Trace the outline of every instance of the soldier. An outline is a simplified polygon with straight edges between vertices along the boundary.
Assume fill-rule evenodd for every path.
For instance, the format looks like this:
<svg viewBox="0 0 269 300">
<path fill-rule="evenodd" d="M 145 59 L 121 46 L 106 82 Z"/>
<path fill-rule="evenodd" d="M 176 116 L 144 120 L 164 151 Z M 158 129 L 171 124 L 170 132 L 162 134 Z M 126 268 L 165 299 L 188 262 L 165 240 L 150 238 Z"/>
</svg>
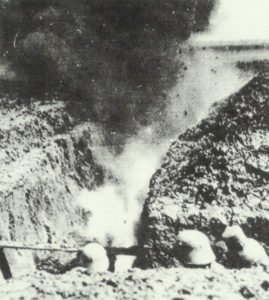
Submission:
<svg viewBox="0 0 269 300">
<path fill-rule="evenodd" d="M 259 242 L 254 239 L 246 237 L 246 236 L 240 226 L 235 225 L 227 227 L 226 228 L 222 235 L 222 237 L 225 241 L 227 245 L 228 249 L 227 257 L 233 267 L 237 267 L 240 268 L 245 267 L 249 267 L 255 265 L 269 265 L 269 259 L 263 247 Z"/>
<path fill-rule="evenodd" d="M 215 255 L 212 250 L 208 237 L 203 233 L 199 231 L 195 230 L 184 230 L 178 233 L 177 240 L 177 256 L 180 261 L 184 266 L 191 267 L 206 267 L 211 265 L 216 259 Z"/>
<path fill-rule="evenodd" d="M 79 250 L 77 257 L 77 259 L 78 265 L 86 268 L 91 272 L 103 272 L 108 271 L 109 267 L 109 260 L 107 254 L 107 253 L 104 247 L 97 243 L 89 243 Z"/>
</svg>

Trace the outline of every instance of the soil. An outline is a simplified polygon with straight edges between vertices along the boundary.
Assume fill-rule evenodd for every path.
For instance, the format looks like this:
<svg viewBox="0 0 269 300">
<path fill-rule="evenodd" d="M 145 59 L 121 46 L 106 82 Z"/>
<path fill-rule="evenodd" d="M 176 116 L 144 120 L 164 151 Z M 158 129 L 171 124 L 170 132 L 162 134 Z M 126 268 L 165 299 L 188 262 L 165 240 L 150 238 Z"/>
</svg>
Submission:
<svg viewBox="0 0 269 300">
<path fill-rule="evenodd" d="M 255 238 L 268 249 L 269 243 L 269 144 L 269 121 L 268 117 L 269 109 L 269 72 L 261 72 L 252 79 L 247 85 L 224 101 L 214 105 L 209 116 L 197 125 L 183 133 L 170 147 L 160 169 L 156 171 L 151 180 L 149 195 L 145 202 L 140 233 L 140 245 L 142 249 L 139 263 L 143 268 L 154 267 L 173 267 L 181 265 L 175 255 L 174 248 L 178 231 L 184 229 L 197 229 L 203 232 L 209 237 L 217 257 L 217 261 L 229 267 L 233 267 L 226 258 L 226 250 L 220 238 L 226 225 L 239 224 L 248 237 Z"/>
<path fill-rule="evenodd" d="M 269 299 L 269 274 L 261 269 L 226 270 L 221 268 L 217 270 L 173 268 L 170 269 L 146 270 L 146 271 L 135 269 L 120 273 L 102 273 L 88 274 L 82 269 L 75 269 L 63 275 L 52 275 L 44 272 L 40 272 L 17 279 L 10 280 L 7 284 L 0 285 L 0 295 L 1 299 L 61 299 L 135 299 L 148 299 L 191 300 L 217 300 Z"/>
<path fill-rule="evenodd" d="M 145 203 L 140 231 L 138 265 L 146 270 L 135 268 L 124 272 L 87 274 L 85 269 L 76 268 L 61 274 L 48 269 L 54 264 L 67 264 L 73 257 L 46 258 L 47 266 L 43 263 L 43 272 L 34 269 L 41 258 L 26 251 L 4 250 L 14 278 L 0 282 L 0 299 L 8 299 L 187 299 L 269 299 L 269 272 L 264 268 L 235 269 L 227 263 L 224 248 L 219 244 L 221 234 L 226 224 L 240 224 L 248 236 L 257 238 L 265 247 L 269 246 L 268 231 L 269 227 L 268 198 L 269 187 L 268 165 L 268 100 L 269 96 L 268 73 L 261 73 L 241 90 L 213 108 L 209 117 L 180 136 L 170 147 L 161 167 L 152 178 L 148 197 Z M 102 182 L 102 170 L 94 161 L 94 149 L 98 142 L 99 131 L 91 122 L 82 122 L 67 112 L 66 103 L 60 100 L 24 101 L 2 96 L 0 103 L 1 129 L 0 161 L 2 167 L 0 171 L 0 218 L 1 238 L 29 243 L 55 243 L 70 246 L 78 244 L 75 228 L 87 220 L 87 215 L 75 206 L 74 199 L 78 192 L 85 187 L 90 189 Z M 173 248 L 177 231 L 185 228 L 196 228 L 206 233 L 210 239 L 219 263 L 208 269 L 184 269 L 173 255 Z"/>
<path fill-rule="evenodd" d="M 88 217 L 75 203 L 75 198 L 83 188 L 92 188 L 102 181 L 102 169 L 95 164 L 91 148 L 94 144 L 95 137 L 91 133 L 98 135 L 98 130 L 94 129 L 94 125 L 88 122 L 78 123 L 74 117 L 67 113 L 66 103 L 59 100 L 46 100 L 24 99 L 8 96 L 2 96 L 0 100 L 0 117 L 1 121 L 0 134 L 0 161 L 1 165 L 0 176 L 0 239 L 6 241 L 14 241 L 27 244 L 44 243 L 72 246 L 77 245 L 76 238 L 76 231 L 78 227 L 86 222 Z M 4 250 L 10 266 L 12 275 L 22 274 L 35 268 L 34 258 L 30 251 Z"/>
</svg>

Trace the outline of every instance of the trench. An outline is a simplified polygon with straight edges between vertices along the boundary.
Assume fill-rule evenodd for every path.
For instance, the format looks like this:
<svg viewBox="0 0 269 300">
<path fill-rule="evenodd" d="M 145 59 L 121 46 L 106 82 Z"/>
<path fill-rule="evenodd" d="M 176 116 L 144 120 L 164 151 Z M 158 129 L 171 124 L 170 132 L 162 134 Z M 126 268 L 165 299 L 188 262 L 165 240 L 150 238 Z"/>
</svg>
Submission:
<svg viewBox="0 0 269 300">
<path fill-rule="evenodd" d="M 207 115 L 208 111 L 213 103 L 221 100 L 240 89 L 244 85 L 254 76 L 253 70 L 243 70 L 237 68 L 238 62 L 249 62 L 253 58 L 243 53 L 238 53 L 208 49 L 203 49 L 196 52 L 186 50 L 185 57 L 187 68 L 186 72 L 173 88 L 168 91 L 165 123 L 158 124 L 157 120 L 153 120 L 149 125 L 141 129 L 138 134 L 127 139 L 122 151 L 118 153 L 113 147 L 104 145 L 93 150 L 93 156 L 97 163 L 102 166 L 105 175 L 104 183 L 94 190 L 85 189 L 78 200 L 82 208 L 91 213 L 83 233 L 90 240 L 96 240 L 106 246 L 123 247 L 127 248 L 136 245 L 139 233 L 138 228 L 144 200 L 147 194 L 149 182 L 152 175 L 158 167 L 170 144 L 179 133 L 194 125 Z M 1 259 L 2 271 L 5 278 L 10 278 L 11 272 L 2 250 Z M 164 136 L 162 126 L 167 130 Z M 264 51 L 260 58 L 264 58 Z"/>
</svg>

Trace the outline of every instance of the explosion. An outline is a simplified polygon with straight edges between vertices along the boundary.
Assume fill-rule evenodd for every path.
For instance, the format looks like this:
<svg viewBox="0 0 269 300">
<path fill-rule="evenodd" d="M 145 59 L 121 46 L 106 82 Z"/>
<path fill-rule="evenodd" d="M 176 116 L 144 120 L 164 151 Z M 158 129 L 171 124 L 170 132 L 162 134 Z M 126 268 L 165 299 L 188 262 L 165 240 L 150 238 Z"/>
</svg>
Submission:
<svg viewBox="0 0 269 300">
<path fill-rule="evenodd" d="M 191 48 L 189 41 L 191 34 L 203 31 L 207 28 L 211 12 L 214 6 L 215 0 L 148 0 L 126 1 L 116 0 L 68 1 L 47 0 L 42 2 L 34 0 L 9 0 L 0 4 L 0 16 L 2 32 L 1 39 L 1 50 L 21 77 L 26 79 L 26 87 L 32 95 L 35 91 L 40 94 L 63 93 L 71 108 L 71 112 L 82 106 L 79 114 L 95 122 L 103 132 L 106 145 L 95 150 L 94 157 L 98 164 L 102 166 L 105 176 L 103 185 L 91 191 L 85 190 L 77 197 L 78 204 L 90 213 L 87 226 L 81 230 L 82 234 L 105 245 L 130 246 L 136 243 L 136 231 L 151 175 L 158 168 L 162 157 L 171 141 L 180 133 L 200 120 L 207 112 L 213 101 L 217 101 L 240 88 L 250 78 L 249 74 L 243 76 L 236 68 L 234 62 L 227 62 L 225 55 L 208 50 L 200 51 Z"/>
</svg>

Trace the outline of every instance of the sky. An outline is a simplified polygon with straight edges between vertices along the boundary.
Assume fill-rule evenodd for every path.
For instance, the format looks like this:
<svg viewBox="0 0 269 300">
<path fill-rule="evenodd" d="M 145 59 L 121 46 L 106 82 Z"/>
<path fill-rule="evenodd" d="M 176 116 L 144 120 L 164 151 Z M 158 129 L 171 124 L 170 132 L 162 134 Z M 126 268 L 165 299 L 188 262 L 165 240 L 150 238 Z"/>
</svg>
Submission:
<svg viewBox="0 0 269 300">
<path fill-rule="evenodd" d="M 202 43 L 223 41 L 228 42 L 248 41 L 250 43 L 254 43 L 257 41 L 269 42 L 269 0 L 218 0 L 220 1 L 213 14 L 210 21 L 210 26 L 208 32 L 193 36 L 193 41 Z"/>
</svg>

